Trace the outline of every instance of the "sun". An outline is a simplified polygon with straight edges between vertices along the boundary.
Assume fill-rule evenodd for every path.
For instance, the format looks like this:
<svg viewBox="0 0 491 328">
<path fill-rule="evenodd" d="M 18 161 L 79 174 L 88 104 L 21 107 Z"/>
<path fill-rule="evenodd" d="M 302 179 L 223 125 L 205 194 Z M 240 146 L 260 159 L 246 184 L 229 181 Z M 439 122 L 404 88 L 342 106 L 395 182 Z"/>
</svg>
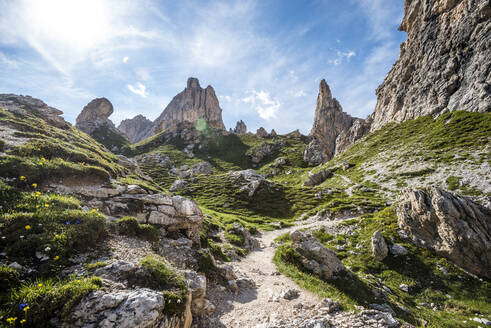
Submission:
<svg viewBox="0 0 491 328">
<path fill-rule="evenodd" d="M 110 30 L 109 17 L 106 0 L 45 0 L 41 1 L 33 0 L 26 0 L 24 3 L 24 9 L 29 20 L 30 25 L 34 27 L 31 32 L 31 38 L 41 37 L 76 50 L 83 51 L 103 42 L 108 38 Z"/>
</svg>

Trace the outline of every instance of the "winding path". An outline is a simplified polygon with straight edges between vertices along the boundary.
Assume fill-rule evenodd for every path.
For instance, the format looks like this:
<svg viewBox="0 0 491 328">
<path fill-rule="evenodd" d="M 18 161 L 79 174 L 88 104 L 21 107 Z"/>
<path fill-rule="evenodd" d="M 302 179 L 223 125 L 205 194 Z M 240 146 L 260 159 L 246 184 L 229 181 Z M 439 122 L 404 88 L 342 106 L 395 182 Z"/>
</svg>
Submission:
<svg viewBox="0 0 491 328">
<path fill-rule="evenodd" d="M 336 225 L 344 219 L 318 221 L 314 217 L 305 221 L 301 221 L 295 226 L 279 230 L 264 232 L 259 238 L 261 248 L 252 252 L 242 260 L 229 263 L 234 267 L 238 277 L 245 276 L 253 279 L 256 284 L 257 289 L 243 289 L 237 296 L 220 286 L 210 286 L 207 293 L 210 300 L 217 308 L 215 313 L 203 327 L 214 327 L 247 328 L 281 318 L 292 318 L 296 312 L 295 305 L 300 303 L 307 308 L 315 306 L 320 300 L 317 296 L 307 291 L 303 290 L 287 277 L 279 274 L 272 260 L 276 250 L 272 244 L 275 238 L 282 234 L 303 228 L 313 228 L 325 226 L 326 230 L 336 230 Z M 281 298 L 280 294 L 289 289 L 296 289 L 299 293 L 299 297 L 291 301 Z"/>
</svg>

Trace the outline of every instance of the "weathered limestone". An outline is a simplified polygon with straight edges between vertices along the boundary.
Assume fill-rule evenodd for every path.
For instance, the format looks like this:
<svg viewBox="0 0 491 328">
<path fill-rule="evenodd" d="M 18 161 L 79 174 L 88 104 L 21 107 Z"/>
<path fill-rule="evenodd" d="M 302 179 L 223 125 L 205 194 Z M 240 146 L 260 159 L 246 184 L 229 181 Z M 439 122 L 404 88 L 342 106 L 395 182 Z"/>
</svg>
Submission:
<svg viewBox="0 0 491 328">
<path fill-rule="evenodd" d="M 459 266 L 470 272 L 483 277 L 491 278 L 491 273 L 489 269 L 491 265 L 491 210 L 480 205 L 467 198 L 445 191 L 434 188 L 428 193 L 420 190 L 404 190 L 403 201 L 397 209 L 398 223 L 404 234 L 413 240 L 417 245 L 431 249 L 440 255 L 449 259 Z"/>
<path fill-rule="evenodd" d="M 245 123 L 241 120 L 239 121 L 238 121 L 234 130 L 233 131 L 234 133 L 239 135 L 246 134 L 247 132 L 247 127 Z"/>
<path fill-rule="evenodd" d="M 377 89 L 377 100 L 371 131 L 376 130 L 389 122 L 399 122 L 427 115 L 435 115 L 446 111 L 459 110 L 478 112 L 491 112 L 491 91 L 489 78 L 491 51 L 491 3 L 487 0 L 468 1 L 464 0 L 406 0 L 404 17 L 399 29 L 407 33 L 407 39 L 401 46 L 399 57 L 384 81 Z"/>
<path fill-rule="evenodd" d="M 148 132 L 153 126 L 152 122 L 142 115 L 138 115 L 130 119 L 126 119 L 122 121 L 118 127 L 118 130 L 125 134 L 131 143 L 135 143 L 140 141 L 144 139 Z"/>
</svg>

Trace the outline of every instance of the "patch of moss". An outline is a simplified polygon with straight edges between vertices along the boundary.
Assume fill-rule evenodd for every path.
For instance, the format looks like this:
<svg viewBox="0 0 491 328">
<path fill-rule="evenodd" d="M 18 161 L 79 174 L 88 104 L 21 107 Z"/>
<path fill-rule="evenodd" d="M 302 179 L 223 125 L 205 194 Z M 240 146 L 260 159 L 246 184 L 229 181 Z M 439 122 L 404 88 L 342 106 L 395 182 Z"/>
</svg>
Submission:
<svg viewBox="0 0 491 328">
<path fill-rule="evenodd" d="M 458 189 L 460 186 L 460 182 L 462 178 L 463 177 L 453 176 L 449 176 L 446 180 L 447 185 L 450 191 L 451 189 L 452 191 Z"/>
<path fill-rule="evenodd" d="M 183 276 L 166 263 L 164 259 L 157 256 L 147 256 L 141 260 L 140 265 L 145 268 L 149 275 L 147 280 L 139 283 L 142 283 L 147 287 L 154 289 L 159 289 L 163 290 L 165 306 L 165 312 L 168 314 L 176 314 L 181 313 L 185 310 L 185 306 L 187 299 L 188 289 Z"/>
<path fill-rule="evenodd" d="M 109 264 L 103 261 L 97 261 L 99 262 L 87 263 L 85 266 L 87 270 L 94 270 L 98 268 L 104 267 L 108 265 Z"/>
</svg>

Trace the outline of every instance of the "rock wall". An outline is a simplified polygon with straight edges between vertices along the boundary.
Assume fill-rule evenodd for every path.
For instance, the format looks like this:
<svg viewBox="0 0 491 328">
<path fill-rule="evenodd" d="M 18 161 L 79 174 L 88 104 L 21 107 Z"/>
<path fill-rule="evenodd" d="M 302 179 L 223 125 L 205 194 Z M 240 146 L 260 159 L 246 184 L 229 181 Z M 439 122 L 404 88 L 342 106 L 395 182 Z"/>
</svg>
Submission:
<svg viewBox="0 0 491 328">
<path fill-rule="evenodd" d="M 491 48 L 491 5 L 489 0 L 405 0 L 405 14 L 399 29 L 407 32 L 407 40 L 401 45 L 399 57 L 386 78 L 376 91 L 378 98 L 370 131 L 376 130 L 390 122 L 399 122 L 427 115 L 435 115 L 446 111 L 461 110 L 476 112 L 491 112 Z"/>
<path fill-rule="evenodd" d="M 173 130 L 177 128 L 179 123 L 186 122 L 196 123 L 199 119 L 207 123 L 196 127 L 199 129 L 204 129 L 208 126 L 217 130 L 226 131 L 222 118 L 222 109 L 221 109 L 213 87 L 207 86 L 204 90 L 201 87 L 197 78 L 189 78 L 187 82 L 187 86 L 182 92 L 175 96 L 163 112 L 154 122 L 154 127 L 145 137 L 149 137 L 154 134 L 166 130 Z"/>
<path fill-rule="evenodd" d="M 355 122 L 358 125 L 362 125 L 364 120 L 352 117 L 348 114 L 344 112 L 338 101 L 333 97 L 330 89 L 325 80 L 321 80 L 319 88 L 319 91 L 315 113 L 314 122 L 311 132 L 312 141 L 307 147 L 304 153 L 304 159 L 312 164 L 319 164 L 332 158 L 336 152 L 336 146 L 337 142 L 345 144 L 344 140 L 348 138 L 346 135 Z M 343 135 L 342 139 L 337 140 L 340 135 Z"/>
<path fill-rule="evenodd" d="M 130 119 L 126 119 L 122 121 L 118 127 L 118 130 L 125 134 L 131 143 L 135 143 L 140 141 L 144 139 L 149 130 L 151 130 L 153 125 L 152 122 L 142 115 L 138 115 Z"/>
</svg>

